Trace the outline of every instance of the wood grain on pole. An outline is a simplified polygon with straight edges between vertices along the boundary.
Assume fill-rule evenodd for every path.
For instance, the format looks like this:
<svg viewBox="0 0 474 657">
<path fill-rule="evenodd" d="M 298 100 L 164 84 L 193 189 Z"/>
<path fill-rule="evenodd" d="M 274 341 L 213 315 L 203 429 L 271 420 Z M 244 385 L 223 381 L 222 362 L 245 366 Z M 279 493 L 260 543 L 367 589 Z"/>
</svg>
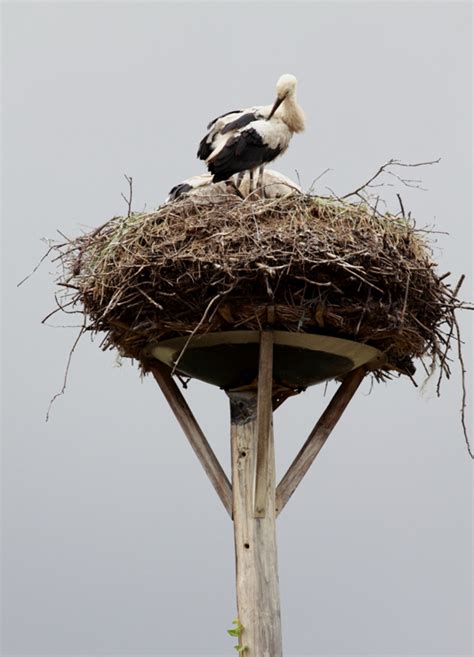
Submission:
<svg viewBox="0 0 474 657">
<path fill-rule="evenodd" d="M 228 478 L 209 444 L 192 412 L 177 385 L 172 377 L 170 368 L 158 361 L 147 365 L 160 387 L 166 399 L 177 419 L 190 444 L 193 449 L 228 513 L 232 518 L 232 488 Z"/>
<path fill-rule="evenodd" d="M 231 402 L 232 483 L 233 499 L 238 617 L 244 629 L 238 640 L 246 657 L 282 657 L 281 624 L 275 522 L 275 468 L 273 438 L 273 428 L 271 422 L 267 447 L 267 480 L 265 490 L 266 517 L 256 518 L 254 514 L 253 482 L 257 455 L 257 392 L 228 392 Z"/>
<path fill-rule="evenodd" d="M 349 403 L 359 386 L 365 374 L 365 367 L 362 366 L 347 374 L 325 410 L 279 484 L 276 491 L 276 510 L 277 516 L 284 507 L 310 467 Z"/>
<path fill-rule="evenodd" d="M 272 416 L 273 350 L 273 334 L 269 331 L 261 331 L 260 339 L 257 403 L 257 449 L 254 480 L 254 517 L 264 517 L 267 511 L 266 507 L 267 495 L 267 471 L 269 459 L 268 451 L 271 432 Z"/>
</svg>

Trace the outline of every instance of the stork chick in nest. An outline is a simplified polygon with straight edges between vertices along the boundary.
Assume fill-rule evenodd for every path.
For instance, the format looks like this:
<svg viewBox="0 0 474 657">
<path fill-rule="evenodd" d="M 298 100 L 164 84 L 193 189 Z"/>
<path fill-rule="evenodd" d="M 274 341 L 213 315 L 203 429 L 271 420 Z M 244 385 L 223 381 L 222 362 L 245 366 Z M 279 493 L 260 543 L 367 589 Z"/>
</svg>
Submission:
<svg viewBox="0 0 474 657">
<path fill-rule="evenodd" d="M 235 190 L 229 185 L 229 181 L 225 181 L 217 183 L 213 183 L 212 178 L 212 174 L 207 173 L 193 176 L 177 184 L 171 189 L 165 202 L 167 203 L 190 196 L 211 199 L 222 198 L 229 194 L 235 195 Z M 294 194 L 303 194 L 302 190 L 299 185 L 279 172 L 268 169 L 266 169 L 261 179 L 261 192 L 263 197 L 268 199 L 281 198 L 287 197 Z M 239 186 L 240 195 L 244 198 L 250 195 L 250 178 L 248 172 L 241 172 L 242 179 Z"/>
</svg>

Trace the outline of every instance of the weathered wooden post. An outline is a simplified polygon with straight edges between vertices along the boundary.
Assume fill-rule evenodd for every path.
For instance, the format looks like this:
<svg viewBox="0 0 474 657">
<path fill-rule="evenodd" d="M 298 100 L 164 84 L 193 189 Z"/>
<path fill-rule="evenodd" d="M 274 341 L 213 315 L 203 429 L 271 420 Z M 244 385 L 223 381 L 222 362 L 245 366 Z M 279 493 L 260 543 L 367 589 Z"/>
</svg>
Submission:
<svg viewBox="0 0 474 657">
<path fill-rule="evenodd" d="M 272 427 L 265 436 L 258 435 L 257 396 L 255 392 L 229 393 L 231 409 L 233 513 L 236 566 L 236 581 L 238 617 L 244 629 L 240 639 L 241 645 L 246 646 L 250 654 L 261 655 L 271 655 L 278 657 L 282 655 L 280 608 L 277 555 L 275 500 L 275 471 Z M 259 438 L 265 442 L 266 448 L 265 461 L 260 463 L 262 471 L 258 472 L 258 448 Z M 260 480 L 259 508 L 255 509 L 256 497 L 256 478 Z"/>
<path fill-rule="evenodd" d="M 256 655 L 282 657 L 281 626 L 276 536 L 275 479 L 275 462 L 273 436 L 272 403 L 273 340 L 271 332 L 263 332 L 261 336 L 257 390 L 228 392 L 230 398 L 231 420 L 233 509 L 236 565 L 236 578 L 238 617 L 244 629 L 239 639 L 241 647 L 245 646 Z"/>
<path fill-rule="evenodd" d="M 249 657 L 283 657 L 277 554 L 276 519 L 305 474 L 363 379 L 367 364 L 381 365 L 381 354 L 375 349 L 350 341 L 312 335 L 292 334 L 267 329 L 259 332 L 233 332 L 198 336 L 192 340 L 180 338 L 157 343 L 148 348 L 146 366 L 154 375 L 217 493 L 233 520 L 235 545 L 237 608 L 242 631 L 239 637 L 240 648 Z M 346 374 L 341 385 L 280 483 L 276 488 L 273 428 L 273 411 L 290 393 L 294 393 L 309 384 L 337 376 Z M 232 479 L 230 483 L 171 375 L 175 363 L 178 371 L 224 387 L 230 400 Z"/>
</svg>

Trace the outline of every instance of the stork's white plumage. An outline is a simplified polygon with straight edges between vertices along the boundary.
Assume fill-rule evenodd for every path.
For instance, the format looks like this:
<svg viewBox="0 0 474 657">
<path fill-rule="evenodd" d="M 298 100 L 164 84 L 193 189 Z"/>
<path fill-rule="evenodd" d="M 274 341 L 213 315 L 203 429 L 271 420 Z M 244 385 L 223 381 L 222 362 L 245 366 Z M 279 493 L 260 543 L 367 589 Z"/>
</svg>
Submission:
<svg viewBox="0 0 474 657">
<path fill-rule="evenodd" d="M 233 111 L 216 118 L 208 126 L 208 132 L 199 144 L 198 158 L 205 160 L 214 182 L 224 181 L 237 173 L 249 171 L 252 185 L 253 177 L 256 170 L 263 172 L 263 167 L 286 150 L 293 134 L 304 130 L 305 124 L 304 114 L 296 99 L 296 79 L 293 75 L 285 74 L 280 77 L 277 83 L 277 98 L 273 105 L 249 108 L 245 110 Z"/>
<path fill-rule="evenodd" d="M 213 175 L 208 173 L 191 177 L 183 181 L 171 189 L 166 200 L 167 203 L 188 196 L 210 198 L 215 199 L 219 196 L 225 195 L 232 193 L 232 189 L 227 182 L 223 182 L 213 183 Z M 265 170 L 263 174 L 262 183 L 262 191 L 265 198 L 278 198 L 297 193 L 302 193 L 301 187 L 296 183 L 287 177 L 280 173 L 272 170 Z M 240 186 L 240 193 L 245 197 L 251 192 L 250 183 L 250 173 L 244 173 Z"/>
</svg>

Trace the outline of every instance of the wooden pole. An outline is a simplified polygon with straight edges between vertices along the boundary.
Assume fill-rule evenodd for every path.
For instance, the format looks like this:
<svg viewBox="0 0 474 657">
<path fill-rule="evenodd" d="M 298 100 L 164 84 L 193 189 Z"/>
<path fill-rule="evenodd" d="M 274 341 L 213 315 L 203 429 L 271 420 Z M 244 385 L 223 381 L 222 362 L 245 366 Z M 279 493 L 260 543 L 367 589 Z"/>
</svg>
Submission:
<svg viewBox="0 0 474 657">
<path fill-rule="evenodd" d="M 231 432 L 233 515 L 236 562 L 236 571 L 238 618 L 243 628 L 239 641 L 246 657 L 282 657 L 281 623 L 277 558 L 275 503 L 275 465 L 272 416 L 272 371 L 273 349 L 271 333 L 263 332 L 261 337 L 258 385 L 258 391 L 229 392 L 231 412 Z"/>
<path fill-rule="evenodd" d="M 279 484 L 276 491 L 276 513 L 279 514 L 286 504 L 310 467 L 355 393 L 365 375 L 366 367 L 362 366 L 347 374 L 325 410 Z"/>
<path fill-rule="evenodd" d="M 231 485 L 224 471 L 202 431 L 199 425 L 182 394 L 172 377 L 170 368 L 160 362 L 156 361 L 147 365 L 161 389 L 189 442 L 228 513 L 232 517 L 232 496 Z"/>
<path fill-rule="evenodd" d="M 238 617 L 244 629 L 239 639 L 240 646 L 247 647 L 243 654 L 247 657 L 282 657 L 282 647 L 275 519 L 275 475 L 273 434 L 272 425 L 268 436 L 265 499 L 265 517 L 255 517 L 253 488 L 257 456 L 258 429 L 257 422 L 257 396 L 255 392 L 229 393 L 231 410 L 232 475 L 234 535 L 235 543 Z"/>
</svg>

